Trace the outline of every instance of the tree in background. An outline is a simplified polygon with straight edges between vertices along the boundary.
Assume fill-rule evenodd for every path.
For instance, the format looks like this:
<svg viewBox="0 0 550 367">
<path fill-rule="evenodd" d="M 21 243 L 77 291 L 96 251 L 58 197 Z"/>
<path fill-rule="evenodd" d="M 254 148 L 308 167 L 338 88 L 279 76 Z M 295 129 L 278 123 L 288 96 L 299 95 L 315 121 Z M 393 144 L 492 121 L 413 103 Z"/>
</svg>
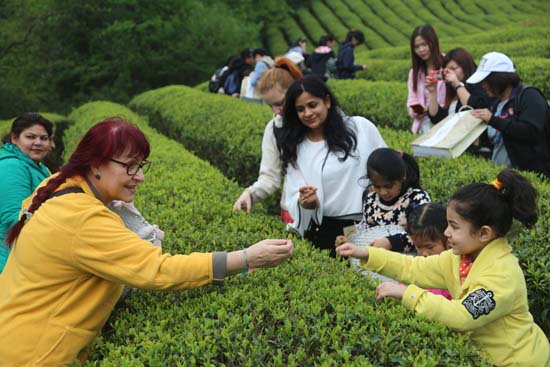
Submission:
<svg viewBox="0 0 550 367">
<path fill-rule="evenodd" d="M 209 78 L 213 71 L 232 54 L 236 54 L 246 47 L 256 47 L 260 45 L 259 35 L 263 19 L 286 15 L 287 7 L 285 2 L 270 0 L 259 3 L 248 0 L 229 1 L 215 0 L 198 1 L 194 0 L 97 0 L 93 1 L 61 0 L 3 0 L 0 6 L 0 96 L 0 118 L 12 117 L 26 110 L 44 110 L 64 112 L 77 105 L 90 100 L 104 99 L 125 103 L 134 95 L 142 91 L 170 84 L 194 85 Z"/>
</svg>

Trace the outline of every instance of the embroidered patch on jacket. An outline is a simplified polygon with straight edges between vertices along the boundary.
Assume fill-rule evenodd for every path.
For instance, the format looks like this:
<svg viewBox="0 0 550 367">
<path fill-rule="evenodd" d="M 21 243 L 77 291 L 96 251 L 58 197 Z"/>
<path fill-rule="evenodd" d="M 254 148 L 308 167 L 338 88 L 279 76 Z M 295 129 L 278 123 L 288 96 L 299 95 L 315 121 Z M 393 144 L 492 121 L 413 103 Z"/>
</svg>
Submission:
<svg viewBox="0 0 550 367">
<path fill-rule="evenodd" d="M 496 307 L 496 303 L 493 297 L 494 295 L 492 291 L 488 291 L 482 288 L 469 294 L 462 302 L 462 303 L 475 320 L 476 319 L 483 314 L 487 315 Z"/>
</svg>

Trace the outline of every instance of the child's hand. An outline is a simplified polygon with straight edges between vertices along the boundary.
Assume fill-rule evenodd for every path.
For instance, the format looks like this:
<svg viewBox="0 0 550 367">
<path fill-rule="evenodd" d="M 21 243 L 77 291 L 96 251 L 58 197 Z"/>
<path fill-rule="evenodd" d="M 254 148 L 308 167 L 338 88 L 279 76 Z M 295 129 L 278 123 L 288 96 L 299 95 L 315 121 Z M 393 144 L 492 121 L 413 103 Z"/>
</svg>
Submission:
<svg viewBox="0 0 550 367">
<path fill-rule="evenodd" d="M 349 256 L 362 259 L 368 259 L 368 249 L 365 247 L 357 246 L 350 242 L 346 242 L 336 247 L 336 252 L 338 255 L 345 256 L 349 257 Z"/>
<path fill-rule="evenodd" d="M 388 238 L 386 237 L 382 238 L 377 239 L 370 243 L 370 246 L 381 248 L 383 248 L 387 250 L 391 250 L 392 247 L 390 242 Z"/>
<path fill-rule="evenodd" d="M 379 301 L 383 300 L 386 297 L 392 297 L 400 300 L 402 299 L 406 289 L 406 286 L 400 283 L 388 282 L 384 282 L 377 286 L 376 293 L 376 300 Z"/>
<path fill-rule="evenodd" d="M 349 241 L 347 236 L 341 235 L 340 235 L 336 237 L 335 242 L 335 247 L 337 247 Z"/>
</svg>

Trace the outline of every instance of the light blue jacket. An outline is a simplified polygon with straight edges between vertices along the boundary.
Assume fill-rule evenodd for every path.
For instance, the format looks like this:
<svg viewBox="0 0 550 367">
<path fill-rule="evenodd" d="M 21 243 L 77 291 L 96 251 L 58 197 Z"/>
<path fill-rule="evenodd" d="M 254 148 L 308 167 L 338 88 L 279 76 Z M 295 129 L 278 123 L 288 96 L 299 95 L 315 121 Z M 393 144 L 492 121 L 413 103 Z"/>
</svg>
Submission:
<svg viewBox="0 0 550 367">
<path fill-rule="evenodd" d="M 26 198 L 31 195 L 34 190 L 43 180 L 52 174 L 44 164 L 35 162 L 25 154 L 16 146 L 7 142 L 0 149 L 0 191 L 2 198 L 0 202 L 0 273 L 2 272 L 8 257 L 10 250 L 5 241 L 10 228 L 17 222 L 22 202 Z"/>
</svg>

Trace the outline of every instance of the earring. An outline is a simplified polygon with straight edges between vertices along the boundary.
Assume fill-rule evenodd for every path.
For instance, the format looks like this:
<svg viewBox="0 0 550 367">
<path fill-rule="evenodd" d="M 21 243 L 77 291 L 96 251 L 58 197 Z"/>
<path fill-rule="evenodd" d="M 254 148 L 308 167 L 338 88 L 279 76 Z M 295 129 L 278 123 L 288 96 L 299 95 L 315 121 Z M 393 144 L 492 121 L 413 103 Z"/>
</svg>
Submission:
<svg viewBox="0 0 550 367">
<path fill-rule="evenodd" d="M 97 172 L 95 174 L 95 178 L 98 180 L 102 179 L 101 178 L 100 174 Z"/>
</svg>

